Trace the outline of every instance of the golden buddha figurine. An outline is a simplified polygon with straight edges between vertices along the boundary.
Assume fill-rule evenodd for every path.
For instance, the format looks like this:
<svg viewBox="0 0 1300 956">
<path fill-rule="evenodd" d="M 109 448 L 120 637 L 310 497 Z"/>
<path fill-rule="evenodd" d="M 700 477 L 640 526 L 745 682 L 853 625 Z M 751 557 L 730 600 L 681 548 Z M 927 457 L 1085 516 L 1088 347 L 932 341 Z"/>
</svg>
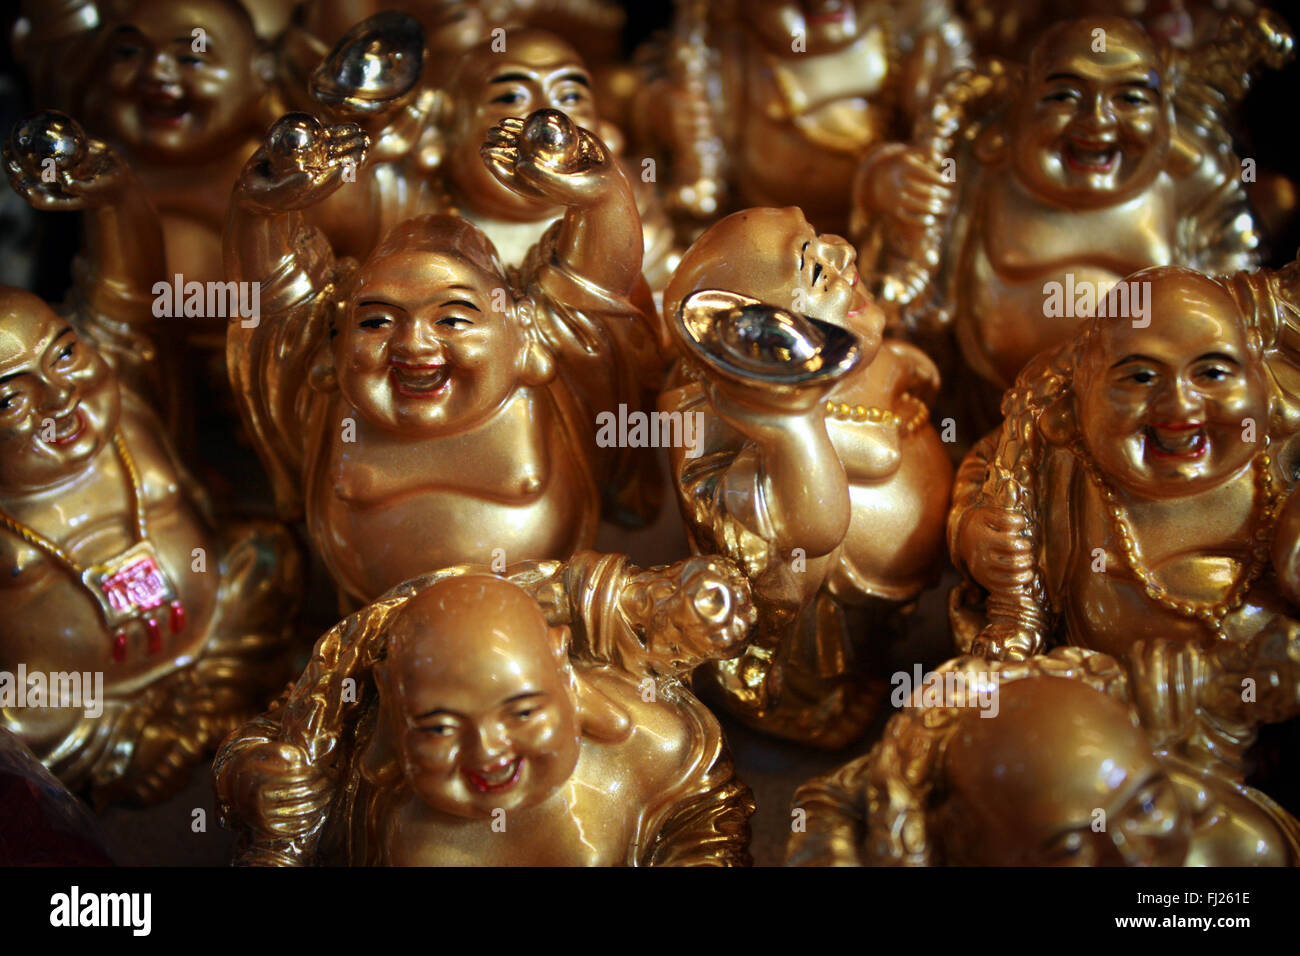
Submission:
<svg viewBox="0 0 1300 956">
<path fill-rule="evenodd" d="M 948 2 L 880 2 L 876 0 L 678 0 L 672 37 L 666 45 L 659 70 L 638 95 L 636 141 L 654 145 L 671 168 L 665 182 L 670 210 L 705 225 L 731 207 L 798 205 L 819 230 L 847 235 L 847 202 L 857 167 L 870 147 L 907 134 L 936 86 L 951 71 L 967 64 L 969 52 L 963 28 Z"/>
<path fill-rule="evenodd" d="M 135 172 L 162 219 L 169 268 L 191 280 L 203 282 L 222 279 L 221 237 L 231 187 L 270 119 L 261 109 L 274 70 L 271 55 L 260 44 L 248 13 L 237 0 L 131 0 L 125 3 L 24 3 L 29 35 L 19 46 L 19 56 L 32 76 L 38 106 L 65 110 L 82 121 L 91 133 L 110 142 Z M 60 85 L 41 80 L 42 71 L 55 71 Z M 220 337 L 222 324 L 207 329 Z"/>
<path fill-rule="evenodd" d="M 1290 50 L 1290 36 L 1263 17 L 1186 58 L 1162 48 L 1132 21 L 1093 17 L 1056 24 L 1039 37 L 1024 69 L 997 61 L 954 76 L 939 94 L 911 144 L 885 144 L 867 157 L 854 188 L 854 236 L 869 279 L 892 323 L 928 345 L 950 332 L 985 408 L 976 425 L 992 427 L 997 397 L 1036 354 L 1071 337 L 1085 311 L 1075 301 L 1095 301 L 1123 276 L 1146 266 L 1176 264 L 1218 273 L 1256 266 L 1259 240 L 1242 183 L 1243 167 L 1232 151 L 1226 112 L 1246 92 L 1251 70 L 1263 60 L 1276 65 Z"/>
<path fill-rule="evenodd" d="M 1163 660 L 1170 670 L 1135 679 L 1110 656 L 1080 648 L 1064 648 L 1019 662 L 991 662 L 968 657 L 946 663 L 931 674 L 936 684 L 953 690 L 925 701 L 919 689 L 907 709 L 893 715 L 871 753 L 799 787 L 793 801 L 805 824 L 788 839 L 789 865 L 932 866 L 1293 866 L 1300 862 L 1300 823 L 1265 794 L 1186 759 L 1177 746 L 1198 695 L 1216 682 L 1239 698 L 1242 672 L 1215 664 L 1194 669 L 1217 677 L 1191 686 L 1181 677 L 1189 655 L 1205 666 L 1205 656 L 1187 644 L 1138 647 L 1139 657 Z M 1283 685 L 1271 694 L 1296 711 L 1298 646 L 1292 636 L 1288 659 L 1248 673 L 1266 687 L 1275 679 Z"/>
<path fill-rule="evenodd" d="M 966 580 L 950 597 L 953 627 L 960 648 L 990 657 L 1015 660 L 1061 641 L 1102 651 L 1130 664 L 1134 641 L 1161 639 L 1200 647 L 1245 646 L 1259 634 L 1296 629 L 1300 541 L 1293 500 L 1300 428 L 1300 388 L 1296 306 L 1300 265 L 1216 279 L 1179 267 L 1158 267 L 1128 276 L 1104 300 L 1108 316 L 1088 321 L 1071 341 L 1031 362 L 1004 401 L 1005 426 L 972 448 L 958 473 L 949 525 L 951 555 Z M 1218 713 L 1213 749 L 1219 760 L 1240 770 L 1258 721 Z M 1125 318 L 1114 302 L 1140 294 L 1148 300 L 1144 320 Z"/>
<path fill-rule="evenodd" d="M 541 107 L 558 110 L 602 141 L 616 156 L 622 152 L 622 132 L 600 118 L 589 72 L 577 50 L 558 35 L 535 29 L 510 29 L 464 49 L 441 77 L 420 77 L 434 65 L 435 53 L 421 58 L 422 35 L 416 19 L 386 11 L 349 30 L 311 76 L 309 86 L 315 102 L 326 109 L 332 122 L 354 122 L 370 135 L 374 149 L 357 176 L 357 188 L 340 190 L 313 210 L 311 221 L 325 232 L 338 253 L 364 257 L 391 225 L 418 214 L 439 213 L 463 216 L 487 234 L 507 266 L 521 266 L 549 228 L 563 215 L 564 207 L 508 188 L 485 167 L 478 152 L 491 129 L 506 118 L 523 119 Z M 619 160 L 636 198 L 644 239 L 643 269 L 652 289 L 661 291 L 679 257 L 670 224 L 651 183 L 643 180 L 640 168 L 620 155 Z"/>
<path fill-rule="evenodd" d="M 2 719 L 70 789 L 88 789 L 95 802 L 161 800 L 186 783 L 189 772 L 223 736 L 258 710 L 283 680 L 288 631 L 298 598 L 301 560 L 287 531 L 268 523 L 232 524 L 218 532 L 200 506 L 203 499 L 175 458 L 156 418 L 140 398 L 120 384 L 100 355 L 38 297 L 6 286 L 0 290 L 0 551 L 5 618 L 0 630 L 0 667 L 11 682 L 0 703 Z M 102 691 L 82 685 L 83 706 L 30 696 L 31 678 L 42 677 L 49 688 L 59 675 L 102 679 Z"/>
<path fill-rule="evenodd" d="M 236 0 L 125 0 L 113 3 L 68 1 L 23 3 L 27 32 L 16 52 L 30 74 L 38 107 L 64 110 L 84 124 L 89 133 L 108 142 L 131 169 L 160 221 L 165 248 L 166 274 L 157 277 L 171 293 L 156 300 L 169 332 L 156 340 L 160 361 L 185 387 L 173 389 L 166 416 L 178 446 L 224 505 L 240 480 L 228 457 L 215 458 L 199 433 L 226 434 L 236 416 L 224 364 L 225 322 L 230 316 L 257 311 L 256 289 L 224 285 L 222 235 L 232 186 L 268 124 L 279 114 L 273 94 L 274 58 L 258 38 L 247 10 Z"/>
<path fill-rule="evenodd" d="M 451 568 L 405 582 L 323 635 L 305 672 L 274 707 L 225 741 L 214 768 L 223 819 L 240 833 L 240 863 L 276 865 L 747 865 L 752 795 L 735 776 L 718 721 L 690 692 L 688 678 L 693 666 L 737 653 L 755 617 L 747 583 L 733 566 L 718 558 L 689 558 L 670 567 L 639 571 L 621 557 L 582 552 L 567 562 L 523 562 L 496 576 L 475 565 Z"/>
<path fill-rule="evenodd" d="M 504 270 L 490 241 L 467 220 L 446 216 L 422 216 L 397 225 L 363 264 L 335 258 L 324 236 L 305 222 L 304 211 L 344 184 L 344 170 L 363 163 L 367 137 L 353 126 L 324 127 L 310 116 L 289 113 L 270 130 L 266 145 L 251 159 L 233 198 L 226 253 L 232 279 L 261 282 L 262 320 L 229 323 L 229 368 L 245 421 L 257 441 L 285 517 L 305 511 L 310 536 L 348 602 L 366 603 L 412 575 L 459 563 L 567 556 L 593 542 L 603 497 L 608 515 L 629 523 L 654 513 L 658 488 L 648 449 L 597 446 L 597 414 L 647 407 L 662 376 L 652 324 L 627 297 L 644 284 L 640 274 L 641 238 L 630 190 L 608 149 L 557 111 L 539 110 L 526 121 L 504 120 L 482 145 L 482 161 L 514 188 L 569 208 L 522 270 Z"/>
<path fill-rule="evenodd" d="M 697 552 L 724 554 L 737 562 L 753 582 L 760 618 L 754 641 L 744 654 L 701 672 L 721 692 L 727 707 L 753 727 L 829 749 L 847 744 L 863 731 L 876 712 L 881 682 L 875 666 L 900 614 L 937 577 L 953 470 L 926 410 L 938 387 L 937 371 L 925 355 L 908 344 L 882 340 L 883 316 L 859 283 L 852 246 L 839 237 L 817 234 L 798 209 L 755 208 L 729 216 L 709 228 L 687 251 L 665 294 L 665 316 L 685 357 L 670 376 L 659 409 L 701 416 L 703 439 L 693 455 L 681 447 L 670 450 L 671 470 L 688 531 Z"/>
</svg>

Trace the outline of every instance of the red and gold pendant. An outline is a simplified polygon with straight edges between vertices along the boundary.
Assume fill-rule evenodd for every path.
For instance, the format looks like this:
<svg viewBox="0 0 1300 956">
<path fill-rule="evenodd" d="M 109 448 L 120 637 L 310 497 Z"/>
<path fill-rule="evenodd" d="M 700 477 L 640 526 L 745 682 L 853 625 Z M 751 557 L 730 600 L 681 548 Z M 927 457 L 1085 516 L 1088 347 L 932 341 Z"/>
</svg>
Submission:
<svg viewBox="0 0 1300 956">
<path fill-rule="evenodd" d="M 167 605 L 169 631 L 174 635 L 183 629 L 185 621 L 184 607 L 177 591 L 164 570 L 152 544 L 146 540 L 138 543 L 121 554 L 86 569 L 82 574 L 82 582 L 98 602 L 107 626 L 114 631 L 113 658 L 117 662 L 125 661 L 127 648 L 127 624 L 136 620 L 142 620 L 148 635 L 148 648 L 150 655 L 162 652 L 163 639 L 160 617 L 162 608 Z"/>
</svg>

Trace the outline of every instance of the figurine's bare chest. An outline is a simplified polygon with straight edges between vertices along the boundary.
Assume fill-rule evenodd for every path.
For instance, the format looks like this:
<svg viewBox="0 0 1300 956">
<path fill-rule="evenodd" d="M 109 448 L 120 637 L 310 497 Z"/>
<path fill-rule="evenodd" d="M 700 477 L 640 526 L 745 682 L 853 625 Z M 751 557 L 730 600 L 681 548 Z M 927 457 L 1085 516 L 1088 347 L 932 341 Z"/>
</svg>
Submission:
<svg viewBox="0 0 1300 956">
<path fill-rule="evenodd" d="M 534 395 L 514 398 L 487 423 L 426 439 L 396 435 L 371 427 L 342 402 L 335 403 L 335 422 L 321 467 L 330 495 L 354 509 L 381 509 L 401 506 L 410 499 L 439 494 L 492 500 L 517 505 L 537 498 L 544 490 L 558 457 L 553 446 L 564 439 L 549 405 Z"/>
<path fill-rule="evenodd" d="M 422 441 L 391 442 L 358 429 L 354 443 L 342 432 L 324 452 L 312 482 L 308 518 L 311 535 L 337 579 L 356 595 L 370 599 L 402 580 L 439 567 L 468 562 L 494 564 L 527 559 L 566 558 L 577 548 L 591 544 L 599 502 L 579 456 L 546 405 L 525 403 L 507 411 L 516 426 L 480 434 Z"/>
<path fill-rule="evenodd" d="M 1077 508 L 1079 532 L 1068 585 L 1070 641 L 1121 656 L 1135 640 L 1158 638 L 1204 640 L 1210 632 L 1203 626 L 1146 595 L 1144 574 L 1174 600 L 1204 607 L 1223 601 L 1251 558 L 1255 498 L 1251 473 L 1189 500 L 1174 500 L 1123 509 L 1124 521 L 1118 524 L 1094 486 L 1084 487 Z M 1134 554 L 1130 561 L 1125 558 L 1125 541 L 1133 542 Z"/>
<path fill-rule="evenodd" d="M 1174 255 L 1177 217 L 1172 181 L 1162 177 L 1141 193 L 1125 202 L 1099 209 L 1065 209 L 1047 204 L 1030 194 L 1011 175 L 989 176 L 984 181 L 984 193 L 977 225 L 979 246 L 991 273 L 1008 284 L 1037 283 L 1041 295 L 1041 281 L 1077 269 L 1105 270 L 1121 277 L 1145 266 L 1168 263 Z"/>
<path fill-rule="evenodd" d="M 135 486 L 110 446 L 101 451 L 92 469 L 79 481 L 52 492 L 0 502 L 5 512 L 25 527 L 58 546 L 79 565 L 87 566 L 118 554 L 137 541 Z M 139 479 L 138 490 L 144 506 L 147 530 L 165 529 L 181 506 L 182 492 L 174 471 L 147 460 L 137 463 Z M 5 562 L 0 568 L 0 588 L 16 588 L 30 585 L 63 565 L 46 549 L 23 540 L 10 531 L 4 531 L 0 550 Z"/>
</svg>

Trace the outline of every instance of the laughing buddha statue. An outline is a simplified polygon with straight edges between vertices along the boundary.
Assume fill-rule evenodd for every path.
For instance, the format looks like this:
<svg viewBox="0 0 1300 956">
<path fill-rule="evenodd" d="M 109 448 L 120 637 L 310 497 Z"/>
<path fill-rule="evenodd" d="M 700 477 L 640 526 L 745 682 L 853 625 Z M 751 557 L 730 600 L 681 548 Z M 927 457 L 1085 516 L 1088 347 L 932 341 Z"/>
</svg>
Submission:
<svg viewBox="0 0 1300 956">
<path fill-rule="evenodd" d="M 528 558 L 563 558 L 592 543 L 601 512 L 629 524 L 653 514 L 658 489 L 647 450 L 597 446 L 597 413 L 648 406 L 661 379 L 656 335 L 649 319 L 628 298 L 640 284 L 641 238 L 630 188 L 607 149 L 557 111 L 539 109 L 527 121 L 503 120 L 481 146 L 481 159 L 504 184 L 568 208 L 524 268 L 506 270 L 485 234 L 462 218 L 426 215 L 397 225 L 362 264 L 336 257 L 321 233 L 306 223 L 303 211 L 345 184 L 343 170 L 363 162 L 368 137 L 352 125 L 326 127 L 302 113 L 282 117 L 247 167 L 236 192 L 226 241 L 231 278 L 263 283 L 261 322 L 230 322 L 228 355 L 232 383 L 287 517 L 305 508 L 308 531 L 346 602 L 358 607 L 419 572 L 471 561 L 497 563 Z"/>
<path fill-rule="evenodd" d="M 718 722 L 690 693 L 689 673 L 698 663 L 738 653 L 754 618 L 747 583 L 734 567 L 716 558 L 694 558 L 642 573 L 623 558 L 583 552 L 568 562 L 526 562 L 495 576 L 476 566 L 448 569 L 407 582 L 338 625 L 320 640 L 305 673 L 271 711 L 227 740 L 214 766 L 223 817 L 240 832 L 240 863 L 256 865 L 746 865 L 753 797 L 734 775 Z"/>
</svg>

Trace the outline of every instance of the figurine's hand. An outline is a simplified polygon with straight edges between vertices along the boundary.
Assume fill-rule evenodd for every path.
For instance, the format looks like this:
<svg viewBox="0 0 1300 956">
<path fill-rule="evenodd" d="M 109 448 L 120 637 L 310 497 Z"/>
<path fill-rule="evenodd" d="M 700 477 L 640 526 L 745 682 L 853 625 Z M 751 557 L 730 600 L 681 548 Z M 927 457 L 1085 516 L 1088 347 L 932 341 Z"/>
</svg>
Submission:
<svg viewBox="0 0 1300 956">
<path fill-rule="evenodd" d="M 1027 520 L 1018 512 L 976 506 L 968 513 L 958 534 L 957 551 L 972 578 L 988 591 L 1003 591 L 1031 585 L 1035 575 L 1036 565 L 1033 541 L 1024 535 Z"/>
<path fill-rule="evenodd" d="M 124 161 L 104 142 L 91 138 L 73 118 L 56 111 L 44 111 L 27 117 L 15 127 L 3 148 L 3 156 L 10 183 L 35 209 L 49 211 L 71 211 L 95 208 L 113 201 L 133 182 L 133 175 Z"/>
<path fill-rule="evenodd" d="M 353 175 L 364 163 L 370 140 L 366 133 L 353 124 L 326 126 L 306 113 L 289 113 L 280 118 L 270 129 L 265 143 L 247 164 L 237 190 L 264 208 L 284 211 L 308 207 L 325 199 L 345 181 L 345 175 L 350 169 Z"/>
<path fill-rule="evenodd" d="M 552 109 L 540 109 L 524 120 L 506 118 L 490 131 L 480 151 L 485 163 L 499 181 L 520 195 L 565 206 L 587 206 L 602 198 L 617 175 L 617 165 L 609 150 L 596 136 L 575 124 L 563 113 Z"/>
<path fill-rule="evenodd" d="M 893 218 L 897 225 L 907 228 L 923 229 L 946 212 L 954 200 L 953 184 L 944 180 L 942 174 L 931 165 L 921 151 L 915 148 L 909 148 L 887 157 L 881 158 L 871 171 L 868 189 L 868 200 L 874 210 Z"/>
<path fill-rule="evenodd" d="M 1244 645 L 1229 641 L 1217 642 L 1210 651 L 1216 673 L 1207 692 L 1206 706 L 1212 713 L 1225 714 L 1234 719 L 1247 721 L 1254 725 L 1277 723 L 1291 718 L 1300 712 L 1300 623 L 1279 618 Z"/>
<path fill-rule="evenodd" d="M 657 656 L 689 666 L 704 659 L 720 659 L 733 656 L 742 647 L 757 617 L 748 581 L 734 564 L 721 557 L 690 557 L 668 568 L 651 569 L 634 577 L 625 588 L 620 599 L 623 610 L 634 628 L 645 633 L 650 651 Z"/>
<path fill-rule="evenodd" d="M 237 765 L 231 768 L 234 776 L 230 786 L 230 798 L 241 820 L 263 835 L 275 838 L 296 837 L 312 829 L 316 819 L 332 799 L 330 780 L 309 764 L 303 750 L 290 744 L 264 740 L 251 746 L 237 757 Z"/>
<path fill-rule="evenodd" d="M 768 396 L 760 394 L 757 386 L 751 389 L 720 379 L 701 376 L 703 391 L 712 410 L 722 421 L 746 437 L 764 446 L 785 441 L 800 430 L 819 427 L 819 421 L 824 420 L 825 397 L 834 386 L 832 382 L 823 387 L 813 386 L 801 389 L 794 393 Z"/>
</svg>

